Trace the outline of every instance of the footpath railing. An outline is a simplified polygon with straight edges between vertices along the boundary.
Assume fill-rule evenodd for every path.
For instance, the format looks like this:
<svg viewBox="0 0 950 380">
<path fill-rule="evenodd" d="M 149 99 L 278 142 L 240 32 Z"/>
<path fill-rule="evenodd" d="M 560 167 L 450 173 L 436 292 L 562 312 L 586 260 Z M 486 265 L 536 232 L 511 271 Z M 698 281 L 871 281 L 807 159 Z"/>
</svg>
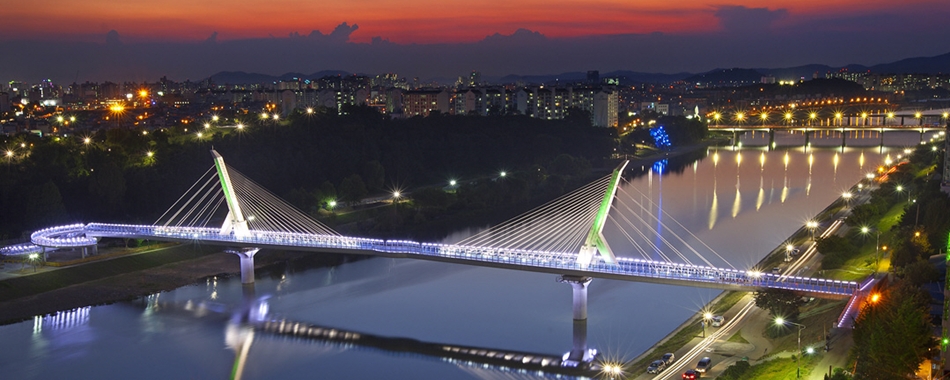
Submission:
<svg viewBox="0 0 950 380">
<path fill-rule="evenodd" d="M 861 287 L 856 282 L 794 276 L 785 276 L 769 273 L 627 258 L 618 258 L 618 265 L 610 265 L 600 260 L 585 267 L 577 264 L 577 253 L 554 252 L 430 243 L 401 240 L 386 240 L 334 235 L 321 235 L 266 231 L 252 231 L 248 236 L 222 235 L 218 228 L 178 227 L 93 223 L 86 225 L 74 225 L 55 227 L 38 231 L 32 235 L 33 244 L 56 247 L 75 247 L 89 245 L 101 237 L 164 239 L 182 241 L 213 241 L 251 247 L 260 245 L 293 248 L 309 248 L 366 251 L 407 256 L 437 257 L 476 263 L 490 263 L 516 267 L 557 269 L 576 272 L 650 278 L 676 281 L 722 285 L 726 287 L 759 288 L 775 288 L 845 296 L 852 296 Z"/>
</svg>

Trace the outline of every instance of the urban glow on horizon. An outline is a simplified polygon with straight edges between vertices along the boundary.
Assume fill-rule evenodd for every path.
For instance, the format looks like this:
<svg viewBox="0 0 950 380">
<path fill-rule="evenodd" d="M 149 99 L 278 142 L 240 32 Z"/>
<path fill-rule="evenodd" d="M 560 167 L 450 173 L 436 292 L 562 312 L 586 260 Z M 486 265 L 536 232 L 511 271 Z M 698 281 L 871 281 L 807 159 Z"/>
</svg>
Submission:
<svg viewBox="0 0 950 380">
<path fill-rule="evenodd" d="M 149 2 L 122 2 L 95 0 L 78 3 L 67 0 L 52 0 L 40 2 L 16 2 L 6 5 L 0 23 L 0 40 L 40 39 L 102 41 L 102 36 L 110 30 L 118 30 L 124 38 L 145 41 L 202 41 L 216 32 L 218 40 L 283 37 L 295 32 L 305 36 L 315 29 L 327 35 L 343 22 L 360 26 L 350 37 L 351 42 L 369 42 L 377 36 L 395 43 L 448 43 L 477 41 L 495 33 L 510 34 L 521 27 L 555 38 L 661 32 L 671 34 L 694 34 L 721 30 L 722 8 L 701 0 L 685 0 L 675 3 L 605 0 L 581 2 L 564 0 L 529 0 L 518 2 L 469 2 L 434 0 L 416 0 L 408 7 L 405 1 L 373 0 L 362 2 L 316 2 L 297 0 L 281 0 L 265 3 L 237 0 L 226 2 L 197 2 L 181 0 L 168 0 Z M 726 7 L 744 7 L 760 13 L 776 26 L 791 26 L 842 15 L 857 17 L 868 14 L 891 13 L 896 21 L 911 9 L 940 9 L 946 4 L 941 0 L 909 0 L 902 2 L 875 0 L 843 0 L 832 2 L 813 0 L 780 0 L 770 2 L 739 0 Z"/>
</svg>

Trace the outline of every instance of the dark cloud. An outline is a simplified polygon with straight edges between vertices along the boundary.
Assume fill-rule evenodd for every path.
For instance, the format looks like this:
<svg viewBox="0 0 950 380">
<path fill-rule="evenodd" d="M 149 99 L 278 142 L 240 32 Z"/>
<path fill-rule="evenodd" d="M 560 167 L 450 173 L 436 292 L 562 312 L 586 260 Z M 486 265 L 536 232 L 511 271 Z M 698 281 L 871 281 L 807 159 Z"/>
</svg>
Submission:
<svg viewBox="0 0 950 380">
<path fill-rule="evenodd" d="M 768 8 L 748 8 L 744 6 L 720 6 L 714 14 L 719 20 L 719 24 L 726 33 L 734 35 L 747 35 L 750 33 L 758 33 L 769 32 L 773 23 L 789 15 L 786 9 L 769 10 Z"/>
<path fill-rule="evenodd" d="M 346 22 L 343 23 L 334 28 L 334 30 L 328 34 L 324 34 L 318 30 L 313 30 L 308 36 L 309 38 L 317 40 L 339 43 L 343 43 L 348 42 L 351 34 L 359 28 L 357 24 L 350 25 Z"/>
</svg>

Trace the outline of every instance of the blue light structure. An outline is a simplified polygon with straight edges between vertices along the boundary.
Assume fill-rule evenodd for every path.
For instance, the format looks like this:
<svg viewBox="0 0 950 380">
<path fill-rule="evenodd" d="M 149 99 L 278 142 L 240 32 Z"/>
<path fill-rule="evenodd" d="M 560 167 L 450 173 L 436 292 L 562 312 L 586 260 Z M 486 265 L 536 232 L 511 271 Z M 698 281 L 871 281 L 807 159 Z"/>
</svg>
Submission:
<svg viewBox="0 0 950 380">
<path fill-rule="evenodd" d="M 650 129 L 650 133 L 651 137 L 653 137 L 656 148 L 667 150 L 672 147 L 667 133 L 663 125 Z"/>
</svg>

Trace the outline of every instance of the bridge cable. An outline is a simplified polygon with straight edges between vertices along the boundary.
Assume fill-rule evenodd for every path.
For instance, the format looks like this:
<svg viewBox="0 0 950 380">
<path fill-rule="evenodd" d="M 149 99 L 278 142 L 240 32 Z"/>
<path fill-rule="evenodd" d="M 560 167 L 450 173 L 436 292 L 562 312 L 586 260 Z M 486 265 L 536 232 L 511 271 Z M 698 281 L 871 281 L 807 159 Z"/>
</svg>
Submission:
<svg viewBox="0 0 950 380">
<path fill-rule="evenodd" d="M 648 196 L 636 188 L 632 189 L 649 201 L 651 205 L 657 207 L 663 215 L 665 215 L 688 234 L 691 237 L 701 244 L 732 269 L 737 269 L 733 265 L 715 250 L 700 239 L 671 215 L 665 211 L 655 202 Z M 689 245 L 686 246 L 698 255 L 700 254 Z M 626 190 L 622 188 L 620 190 L 626 194 Z M 643 205 L 635 200 L 633 202 Z M 630 200 L 634 199 L 631 196 Z M 666 227 L 665 223 L 663 227 Z M 708 265 L 712 266 L 714 265 L 710 264 Z"/>
</svg>

